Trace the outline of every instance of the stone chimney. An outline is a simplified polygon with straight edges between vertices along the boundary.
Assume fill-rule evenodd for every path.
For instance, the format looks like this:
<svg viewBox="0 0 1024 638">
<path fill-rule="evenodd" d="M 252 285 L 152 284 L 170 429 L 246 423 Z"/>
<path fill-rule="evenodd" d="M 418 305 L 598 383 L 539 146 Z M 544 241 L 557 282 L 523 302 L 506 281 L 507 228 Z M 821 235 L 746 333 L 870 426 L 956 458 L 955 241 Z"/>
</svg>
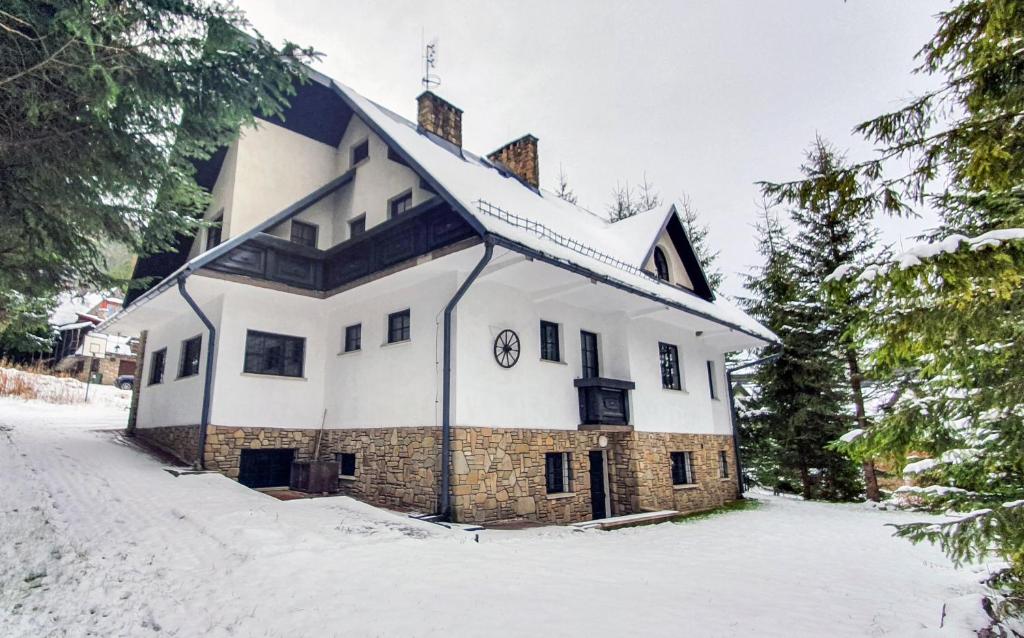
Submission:
<svg viewBox="0 0 1024 638">
<path fill-rule="evenodd" d="M 538 139 L 531 134 L 527 134 L 520 138 L 509 143 L 488 155 L 488 159 L 502 164 L 511 172 L 530 185 L 535 188 L 539 188 L 539 172 Z"/>
<path fill-rule="evenodd" d="M 417 97 L 418 107 L 418 124 L 420 128 L 436 135 L 461 148 L 462 144 L 462 110 L 451 104 L 430 91 L 425 91 Z"/>
</svg>

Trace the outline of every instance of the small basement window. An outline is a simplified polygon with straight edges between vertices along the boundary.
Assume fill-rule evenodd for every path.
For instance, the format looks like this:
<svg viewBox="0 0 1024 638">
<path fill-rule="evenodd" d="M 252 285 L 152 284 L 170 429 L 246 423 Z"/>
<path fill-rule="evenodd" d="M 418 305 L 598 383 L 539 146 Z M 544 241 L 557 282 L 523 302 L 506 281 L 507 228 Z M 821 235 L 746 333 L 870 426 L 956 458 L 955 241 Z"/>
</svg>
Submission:
<svg viewBox="0 0 1024 638">
<path fill-rule="evenodd" d="M 395 313 L 391 313 L 388 317 L 388 334 L 387 343 L 395 343 L 410 340 L 410 323 L 411 319 L 410 314 L 410 310 L 406 309 Z"/>
<path fill-rule="evenodd" d="M 291 233 L 290 238 L 291 242 L 307 247 L 316 248 L 317 242 L 318 227 L 314 224 L 307 223 L 293 220 L 291 224 Z"/>
<path fill-rule="evenodd" d="M 678 351 L 677 346 L 659 342 L 659 351 L 662 385 L 664 389 L 678 390 L 682 389 L 681 382 Z"/>
<path fill-rule="evenodd" d="M 693 468 L 692 452 L 687 451 L 683 452 L 674 452 L 670 453 L 673 485 L 687 485 L 696 483 Z"/>
<path fill-rule="evenodd" d="M 540 325 L 541 355 L 542 360 L 558 362 L 561 360 L 560 355 L 559 330 L 558 324 L 552 322 L 541 320 Z"/>
<path fill-rule="evenodd" d="M 389 218 L 394 218 L 404 213 L 412 207 L 412 192 L 410 191 L 393 198 L 389 203 Z"/>
<path fill-rule="evenodd" d="M 246 334 L 246 343 L 243 372 L 247 373 L 291 377 L 303 377 L 305 338 L 248 330 Z"/>
<path fill-rule="evenodd" d="M 566 493 L 571 491 L 571 454 L 567 452 L 546 453 L 546 490 L 548 494 Z"/>
<path fill-rule="evenodd" d="M 369 145 L 368 140 L 363 140 L 363 141 L 354 145 L 351 150 L 351 164 L 352 168 L 369 157 Z"/>
<path fill-rule="evenodd" d="M 339 477 L 354 477 L 356 469 L 356 457 L 355 453 L 336 453 L 335 458 L 339 466 Z"/>
<path fill-rule="evenodd" d="M 351 352 L 361 350 L 361 323 L 345 327 L 344 346 L 343 352 Z"/>
<path fill-rule="evenodd" d="M 197 336 L 182 342 L 179 366 L 178 378 L 183 378 L 193 376 L 198 374 L 199 370 L 201 350 L 201 336 Z"/>
<path fill-rule="evenodd" d="M 725 479 L 729 478 L 729 472 L 728 453 L 724 449 L 719 452 L 719 474 L 720 478 Z"/>
<path fill-rule="evenodd" d="M 166 348 L 163 348 L 154 352 L 152 356 L 153 358 L 150 368 L 149 385 L 159 384 L 163 382 L 166 357 Z"/>
</svg>

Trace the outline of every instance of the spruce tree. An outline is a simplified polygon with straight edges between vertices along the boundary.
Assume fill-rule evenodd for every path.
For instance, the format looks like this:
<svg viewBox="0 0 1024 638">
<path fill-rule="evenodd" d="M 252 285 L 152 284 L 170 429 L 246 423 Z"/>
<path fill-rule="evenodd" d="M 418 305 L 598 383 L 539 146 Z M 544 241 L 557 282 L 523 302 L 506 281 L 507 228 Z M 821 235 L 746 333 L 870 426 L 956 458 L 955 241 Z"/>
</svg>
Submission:
<svg viewBox="0 0 1024 638">
<path fill-rule="evenodd" d="M 860 492 L 857 476 L 849 461 L 829 448 L 829 443 L 846 430 L 842 415 L 844 399 L 841 370 L 832 354 L 822 350 L 822 334 L 829 329 L 827 311 L 817 292 L 802 281 L 796 254 L 780 223 L 766 209 L 764 220 L 759 227 L 761 238 L 758 246 L 766 264 L 747 278 L 747 287 L 753 296 L 742 300 L 746 310 L 781 337 L 784 347 L 782 356 L 756 373 L 754 383 L 757 390 L 743 419 L 742 440 L 757 481 L 784 487 L 797 484 L 805 498 L 845 500 Z"/>
<path fill-rule="evenodd" d="M 677 202 L 677 209 L 691 245 L 697 258 L 703 269 L 709 285 L 712 291 L 716 292 L 720 289 L 724 276 L 717 266 L 717 262 L 720 252 L 712 249 L 708 238 L 709 232 L 708 225 L 700 223 L 699 214 L 690 197 L 684 193 Z"/>
<path fill-rule="evenodd" d="M 964 0 L 939 15 L 936 35 L 919 51 L 920 72 L 940 77 L 942 85 L 899 109 L 862 124 L 858 129 L 881 148 L 878 157 L 849 169 L 873 186 L 865 197 L 891 213 L 902 214 L 927 201 L 941 213 L 941 224 L 903 254 L 866 268 L 835 272 L 836 280 L 853 279 L 869 287 L 869 312 L 860 323 L 864 342 L 875 345 L 871 358 L 874 374 L 887 375 L 900 383 L 884 418 L 849 444 L 849 452 L 859 459 L 886 457 L 899 466 L 907 465 L 910 454 L 927 456 L 906 467 L 917 480 L 915 496 L 936 511 L 960 512 L 955 521 L 902 525 L 898 532 L 914 541 L 935 540 L 957 562 L 998 558 L 1006 565 L 991 580 L 1006 591 L 1004 610 L 1019 613 L 1024 603 L 1024 144 L 1024 86 L 1020 44 L 1024 39 L 1024 5 L 1010 0 Z M 893 175 L 886 172 L 895 166 L 909 166 L 909 170 Z M 784 185 L 793 193 L 803 185 Z"/>
<path fill-rule="evenodd" d="M 823 355 L 833 357 L 846 368 L 845 380 L 853 408 L 852 420 L 861 431 L 869 428 L 864 396 L 861 347 L 857 342 L 855 324 L 863 315 L 863 293 L 855 286 L 832 286 L 830 295 L 824 292 L 825 280 L 840 266 L 862 265 L 875 256 L 876 231 L 873 226 L 873 206 L 869 198 L 864 197 L 865 187 L 851 170 L 844 156 L 819 136 L 808 151 L 801 170 L 805 178 L 798 189 L 783 189 L 770 185 L 764 185 L 765 192 L 792 207 L 792 218 L 798 229 L 793 245 L 797 275 L 809 300 L 819 304 L 824 314 L 820 318 L 819 347 Z M 881 500 L 873 460 L 867 458 L 862 464 L 866 495 L 871 501 Z"/>
</svg>

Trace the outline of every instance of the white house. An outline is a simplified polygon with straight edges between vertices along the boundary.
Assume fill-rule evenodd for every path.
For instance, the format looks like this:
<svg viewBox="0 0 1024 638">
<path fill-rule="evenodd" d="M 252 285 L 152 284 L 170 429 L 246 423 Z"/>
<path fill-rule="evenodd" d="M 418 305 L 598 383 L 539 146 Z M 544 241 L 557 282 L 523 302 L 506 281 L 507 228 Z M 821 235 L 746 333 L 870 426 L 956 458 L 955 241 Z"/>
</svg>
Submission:
<svg viewBox="0 0 1024 638">
<path fill-rule="evenodd" d="M 182 251 L 140 260 L 135 275 L 162 278 L 101 328 L 142 335 L 144 350 L 133 426 L 138 436 L 253 487 L 285 484 L 292 459 L 338 458 L 345 491 L 376 504 L 449 514 L 457 520 L 487 522 L 521 517 L 550 522 L 565 522 L 658 509 L 692 510 L 711 507 L 737 497 L 736 461 L 724 358 L 726 352 L 775 343 L 774 335 L 710 290 L 674 207 L 668 206 L 614 224 L 539 188 L 537 138 L 527 135 L 482 158 L 462 148 L 461 111 L 430 91 L 418 97 L 418 123 L 410 122 L 330 79 L 316 74 L 297 94 L 284 120 L 262 121 L 197 169 L 214 200 L 205 216 L 221 224 L 182 244 Z"/>
</svg>

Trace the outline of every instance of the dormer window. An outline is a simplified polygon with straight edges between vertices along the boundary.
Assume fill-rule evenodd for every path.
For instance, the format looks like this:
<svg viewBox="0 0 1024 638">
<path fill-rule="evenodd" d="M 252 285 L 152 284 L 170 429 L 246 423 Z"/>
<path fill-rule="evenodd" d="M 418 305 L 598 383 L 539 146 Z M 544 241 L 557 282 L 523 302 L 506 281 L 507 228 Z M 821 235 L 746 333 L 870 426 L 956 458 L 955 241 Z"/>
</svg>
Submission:
<svg viewBox="0 0 1024 638">
<path fill-rule="evenodd" d="M 293 220 L 291 226 L 291 231 L 290 240 L 294 243 L 304 246 L 314 248 L 317 246 L 317 233 L 318 229 L 316 225 Z"/>
<path fill-rule="evenodd" d="M 353 167 L 365 160 L 368 159 L 369 153 L 368 146 L 369 148 L 368 140 L 365 140 L 353 146 L 351 150 L 351 166 Z"/>
<path fill-rule="evenodd" d="M 409 191 L 390 200 L 389 207 L 389 218 L 395 218 L 404 213 L 412 206 L 412 192 Z"/>
<path fill-rule="evenodd" d="M 654 261 L 656 272 L 658 279 L 668 282 L 670 281 L 668 262 L 665 254 L 661 247 L 655 247 L 654 252 Z"/>
</svg>

